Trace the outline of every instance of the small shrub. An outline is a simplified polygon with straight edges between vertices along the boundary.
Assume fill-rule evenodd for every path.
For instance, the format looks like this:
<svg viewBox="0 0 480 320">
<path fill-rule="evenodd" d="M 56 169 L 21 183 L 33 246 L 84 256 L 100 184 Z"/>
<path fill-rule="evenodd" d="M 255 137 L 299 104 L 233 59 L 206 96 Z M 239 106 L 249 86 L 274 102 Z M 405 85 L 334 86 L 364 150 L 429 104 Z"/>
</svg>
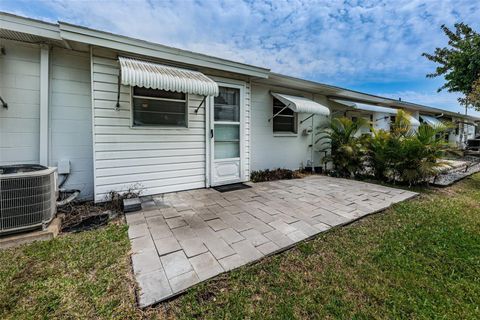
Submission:
<svg viewBox="0 0 480 320">
<path fill-rule="evenodd" d="M 363 135 L 357 138 L 357 132 L 367 122 L 353 121 L 347 118 L 341 118 L 333 119 L 329 128 L 324 131 L 329 139 L 326 150 L 331 147 L 331 154 L 324 159 L 332 163 L 333 169 L 328 174 L 338 177 L 349 177 L 372 176 L 381 181 L 400 182 L 410 185 L 421 183 L 429 180 L 439 173 L 440 168 L 445 164 L 442 160 L 447 154 L 456 152 L 445 141 L 445 136 L 450 127 L 446 124 L 433 127 L 423 123 L 417 130 L 413 130 L 410 123 L 410 115 L 402 110 L 399 110 L 389 131 L 371 129 L 373 135 Z"/>
<path fill-rule="evenodd" d="M 335 176 L 346 177 L 356 176 L 363 169 L 363 160 L 366 154 L 364 139 L 364 136 L 358 137 L 356 136 L 362 126 L 367 123 L 361 119 L 353 121 L 345 117 L 340 118 L 334 118 L 329 127 L 322 132 L 324 135 L 321 139 L 328 138 L 323 144 L 327 146 L 321 151 L 331 150 L 331 154 L 324 157 L 324 162 L 331 162 L 333 166 L 333 172 L 330 173 Z"/>
<path fill-rule="evenodd" d="M 427 181 L 439 173 L 439 169 L 445 164 L 441 160 L 446 154 L 453 151 L 445 140 L 445 135 L 448 129 L 448 125 L 440 125 L 436 127 L 432 127 L 426 124 L 422 124 L 416 131 L 412 130 L 407 114 L 403 111 L 399 111 L 395 121 L 392 125 L 391 133 L 383 130 L 376 130 L 372 129 L 372 135 L 366 142 L 367 156 L 365 165 L 370 168 L 375 178 L 385 181 L 402 182 L 411 185 L 421 183 Z"/>
<path fill-rule="evenodd" d="M 110 210 L 119 212 L 123 212 L 123 200 L 125 199 L 138 198 L 141 194 L 141 184 L 134 184 L 129 187 L 127 191 L 123 192 L 118 192 L 114 190 L 111 191 L 107 194 L 106 199 L 107 204 L 106 207 Z"/>
<path fill-rule="evenodd" d="M 253 182 L 276 181 L 274 180 L 290 179 L 301 178 L 301 173 L 297 170 L 293 170 L 278 168 L 273 170 L 268 169 L 264 170 L 253 171 L 252 170 L 250 180 Z"/>
</svg>

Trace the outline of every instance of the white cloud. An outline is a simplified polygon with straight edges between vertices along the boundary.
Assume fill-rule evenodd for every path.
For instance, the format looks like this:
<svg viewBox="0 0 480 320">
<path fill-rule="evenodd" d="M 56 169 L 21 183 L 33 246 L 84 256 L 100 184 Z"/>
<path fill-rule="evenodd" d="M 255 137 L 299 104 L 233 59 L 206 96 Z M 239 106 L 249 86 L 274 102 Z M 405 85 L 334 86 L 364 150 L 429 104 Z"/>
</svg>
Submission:
<svg viewBox="0 0 480 320">
<path fill-rule="evenodd" d="M 401 80 L 406 82 L 425 78 L 425 74 L 433 70 L 434 65 L 421 56 L 421 52 L 432 52 L 435 47 L 446 45 L 446 40 L 439 27 L 443 24 L 452 25 L 459 20 L 469 23 L 478 29 L 480 5 L 477 1 L 464 0 L 422 1 L 418 0 L 346 1 L 313 0 L 241 1 L 230 0 L 178 1 L 125 0 L 113 1 L 84 1 L 46 0 L 41 2 L 29 3 L 22 9 L 30 16 L 37 11 L 37 17 L 53 20 L 61 20 L 203 53 L 270 68 L 276 72 L 346 86 L 367 82 L 388 83 Z M 15 1 L 4 0 L 0 5 L 0 9 L 21 11 Z"/>
<path fill-rule="evenodd" d="M 398 77 L 407 78 L 422 76 L 433 68 L 420 54 L 446 42 L 438 28 L 443 22 L 450 25 L 457 21 L 456 12 L 462 12 L 464 21 L 476 23 L 475 9 L 480 9 L 479 5 L 471 1 L 417 1 L 406 0 L 373 2 L 365 1 L 302 1 L 298 0 L 248 3 L 241 1 L 171 1 L 153 2 L 146 0 L 124 1 L 67 1 L 58 0 L 43 2 L 43 6 L 50 9 L 59 19 L 187 49 L 272 68 L 274 71 L 317 79 L 325 78 L 335 80 L 353 76 L 360 81 L 382 78 L 386 82 Z"/>
</svg>

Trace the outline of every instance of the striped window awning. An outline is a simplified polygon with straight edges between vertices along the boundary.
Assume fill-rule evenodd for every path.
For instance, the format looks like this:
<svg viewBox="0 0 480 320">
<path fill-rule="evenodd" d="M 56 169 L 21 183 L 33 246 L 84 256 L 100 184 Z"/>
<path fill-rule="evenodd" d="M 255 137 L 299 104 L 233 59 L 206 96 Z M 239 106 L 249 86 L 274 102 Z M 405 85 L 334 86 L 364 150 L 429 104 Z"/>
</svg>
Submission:
<svg viewBox="0 0 480 320">
<path fill-rule="evenodd" d="M 439 126 L 443 124 L 440 120 L 435 117 L 431 116 L 424 115 L 420 114 L 420 118 L 424 121 L 423 122 L 430 126 L 434 127 Z"/>
<path fill-rule="evenodd" d="M 127 57 L 119 57 L 121 72 L 121 84 L 125 85 L 142 87 L 154 89 L 206 96 L 218 96 L 219 91 L 218 84 L 201 72 L 174 67 Z"/>
<path fill-rule="evenodd" d="M 397 114 L 397 113 L 399 109 L 392 108 L 380 106 L 376 106 L 358 103 L 344 100 L 335 99 L 331 99 L 331 100 L 350 108 L 357 110 L 370 112 L 390 114 Z M 414 117 L 407 112 L 407 115 L 409 120 L 412 127 L 416 127 L 420 126 L 420 122 Z"/>
<path fill-rule="evenodd" d="M 321 104 L 309 99 L 302 97 L 294 96 L 283 94 L 271 92 L 272 96 L 273 96 L 282 102 L 287 107 L 295 112 L 299 113 L 303 113 L 316 114 L 328 116 L 330 112 L 329 108 Z"/>
<path fill-rule="evenodd" d="M 329 99 L 331 100 L 338 103 L 354 109 L 358 109 L 358 110 L 375 112 L 380 113 L 395 114 L 397 113 L 397 109 L 387 107 L 370 105 L 353 102 L 345 100 L 333 99 Z"/>
</svg>

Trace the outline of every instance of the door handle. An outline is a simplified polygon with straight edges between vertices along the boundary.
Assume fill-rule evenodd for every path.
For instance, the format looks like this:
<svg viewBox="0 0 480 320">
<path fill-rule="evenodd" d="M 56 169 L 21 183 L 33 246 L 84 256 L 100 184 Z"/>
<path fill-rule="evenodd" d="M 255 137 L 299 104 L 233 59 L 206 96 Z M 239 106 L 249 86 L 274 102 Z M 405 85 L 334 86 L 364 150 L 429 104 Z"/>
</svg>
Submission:
<svg viewBox="0 0 480 320">
<path fill-rule="evenodd" d="M 210 138 L 212 139 L 214 136 L 214 132 L 212 128 L 210 131 Z"/>
</svg>

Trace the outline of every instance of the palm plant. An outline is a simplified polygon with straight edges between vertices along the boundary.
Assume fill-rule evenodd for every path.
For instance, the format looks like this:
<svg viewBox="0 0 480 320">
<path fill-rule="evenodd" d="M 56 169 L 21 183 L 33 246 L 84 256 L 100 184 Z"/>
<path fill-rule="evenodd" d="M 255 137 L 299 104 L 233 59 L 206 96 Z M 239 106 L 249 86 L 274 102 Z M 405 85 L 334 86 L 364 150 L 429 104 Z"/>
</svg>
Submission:
<svg viewBox="0 0 480 320">
<path fill-rule="evenodd" d="M 439 172 L 439 168 L 445 165 L 441 160 L 447 152 L 451 151 L 450 147 L 445 141 L 445 135 L 448 128 L 445 124 L 434 127 L 424 124 L 420 125 L 416 132 L 411 130 L 410 126 L 404 119 L 400 119 L 392 125 L 392 131 L 388 132 L 381 130 L 372 130 L 373 134 L 368 143 L 367 150 L 367 162 L 376 178 L 382 180 L 390 180 L 394 182 L 401 181 L 410 185 L 428 180 L 433 177 Z"/>
<path fill-rule="evenodd" d="M 386 180 L 389 175 L 389 170 L 391 166 L 392 152 L 391 152 L 394 148 L 392 146 L 393 141 L 390 132 L 383 130 L 378 130 L 372 129 L 372 135 L 367 141 L 367 157 L 366 157 L 368 166 L 372 173 L 377 179 L 382 180 Z"/>
<path fill-rule="evenodd" d="M 439 125 L 433 127 L 426 124 L 421 124 L 414 135 L 405 139 L 401 145 L 398 154 L 398 160 L 395 167 L 396 174 L 401 181 L 412 184 L 428 180 L 436 175 L 441 167 L 446 164 L 441 160 L 450 149 L 448 144 L 445 140 L 445 134 L 447 127 L 443 125 Z"/>
<path fill-rule="evenodd" d="M 396 114 L 395 119 L 391 124 L 391 130 L 390 130 L 392 134 L 399 137 L 403 137 L 410 136 L 414 134 L 414 132 L 411 125 L 411 120 L 410 122 L 411 115 L 405 111 L 400 109 L 399 109 Z"/>
<path fill-rule="evenodd" d="M 320 151 L 330 150 L 330 154 L 324 158 L 324 162 L 331 162 L 335 171 L 339 176 L 348 177 L 357 174 L 363 166 L 363 159 L 365 155 L 365 149 L 361 139 L 356 136 L 362 126 L 367 123 L 363 120 L 353 121 L 345 117 L 340 118 L 334 118 L 331 122 L 329 127 L 319 133 L 322 135 L 315 143 L 317 143 L 322 140 L 325 141 L 320 145 L 327 146 Z"/>
<path fill-rule="evenodd" d="M 365 120 L 353 121 L 345 117 L 332 119 L 329 127 L 321 132 L 322 136 L 315 143 L 322 141 L 321 145 L 327 146 L 321 151 L 330 150 L 331 154 L 325 157 L 324 161 L 332 163 L 334 171 L 338 176 L 348 177 L 356 175 L 362 172 L 372 173 L 379 180 L 396 182 L 400 181 L 410 185 L 421 182 L 427 181 L 439 173 L 441 167 L 445 166 L 445 162 L 441 161 L 445 154 L 453 151 L 444 138 L 450 128 L 446 124 L 432 127 L 426 124 L 420 125 L 417 130 L 413 130 L 410 123 L 410 115 L 400 109 L 389 131 L 371 129 L 373 135 L 358 137 L 357 132 L 367 123 Z"/>
</svg>

